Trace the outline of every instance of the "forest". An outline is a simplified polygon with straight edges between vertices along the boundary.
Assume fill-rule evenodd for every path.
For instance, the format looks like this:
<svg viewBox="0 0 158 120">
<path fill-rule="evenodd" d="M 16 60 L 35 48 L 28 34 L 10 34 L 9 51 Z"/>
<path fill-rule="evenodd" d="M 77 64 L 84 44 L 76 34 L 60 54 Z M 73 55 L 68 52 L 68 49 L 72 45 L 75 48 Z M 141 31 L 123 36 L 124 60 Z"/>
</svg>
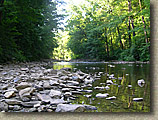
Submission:
<svg viewBox="0 0 158 120">
<path fill-rule="evenodd" d="M 109 61 L 113 60 L 124 61 L 150 61 L 150 0 L 85 0 L 85 2 L 77 5 L 73 4 L 69 4 L 69 9 L 65 9 L 64 12 L 60 12 L 58 8 L 65 4 L 63 0 L 0 0 L 0 63 L 2 63 L 10 61 L 14 62 L 15 61 L 34 61 L 51 58 L 60 60 L 83 59 L 89 59 L 99 61 Z M 65 18 L 67 18 L 66 24 L 62 23 Z M 60 25 L 64 24 L 64 27 Z"/>
</svg>

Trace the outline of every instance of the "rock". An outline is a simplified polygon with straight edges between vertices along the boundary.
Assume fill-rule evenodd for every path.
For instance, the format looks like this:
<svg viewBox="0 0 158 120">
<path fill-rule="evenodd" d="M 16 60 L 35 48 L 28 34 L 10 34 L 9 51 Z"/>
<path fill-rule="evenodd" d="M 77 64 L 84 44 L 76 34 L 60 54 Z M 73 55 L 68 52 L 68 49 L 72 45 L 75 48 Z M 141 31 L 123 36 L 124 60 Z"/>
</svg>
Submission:
<svg viewBox="0 0 158 120">
<path fill-rule="evenodd" d="M 55 112 L 84 112 L 85 110 L 85 106 L 84 105 L 72 104 L 58 104 L 56 109 Z"/>
<path fill-rule="evenodd" d="M 18 105 L 14 105 L 13 108 L 14 111 L 18 111 L 22 108 Z"/>
<path fill-rule="evenodd" d="M 16 99 L 4 99 L 5 102 L 10 105 L 21 105 L 22 103 L 22 102 Z"/>
<path fill-rule="evenodd" d="M 92 95 L 84 95 L 85 97 L 90 98 L 91 98 Z"/>
<path fill-rule="evenodd" d="M 49 94 L 50 97 L 56 98 L 60 98 L 61 94 L 61 92 L 56 90 L 54 90 L 52 89 Z"/>
<path fill-rule="evenodd" d="M 23 102 L 22 105 L 26 107 L 33 107 L 38 104 L 41 104 L 41 101 L 32 101 L 28 102 Z"/>
<path fill-rule="evenodd" d="M 128 85 L 129 88 L 133 87 L 131 86 L 133 85 Z"/>
<path fill-rule="evenodd" d="M 74 86 L 78 86 L 79 84 L 79 82 L 75 81 L 66 81 L 71 84 L 70 85 Z"/>
<path fill-rule="evenodd" d="M 31 85 L 33 84 L 26 82 L 22 82 L 16 86 L 16 89 L 20 90 L 25 88 L 33 86 Z"/>
<path fill-rule="evenodd" d="M 3 90 L 5 90 L 11 85 L 7 84 L 4 84 L 4 85 L 0 87 L 2 91 Z"/>
<path fill-rule="evenodd" d="M 37 109 L 36 108 L 32 108 L 27 111 L 29 112 L 37 112 Z"/>
<path fill-rule="evenodd" d="M 106 100 L 113 100 L 117 98 L 114 96 L 106 98 Z"/>
<path fill-rule="evenodd" d="M 29 71 L 29 69 L 27 68 L 21 68 L 21 71 Z"/>
<path fill-rule="evenodd" d="M 49 88 L 47 89 L 51 88 L 51 87 L 48 81 L 45 81 L 43 84 L 43 88 Z"/>
<path fill-rule="evenodd" d="M 62 88 L 62 92 L 68 92 L 72 89 L 69 88 Z"/>
<path fill-rule="evenodd" d="M 89 105 L 85 105 L 83 106 L 87 109 L 85 110 L 96 110 L 98 109 L 94 106 Z"/>
<path fill-rule="evenodd" d="M 72 96 L 72 93 L 70 92 L 65 92 L 64 96 L 68 97 Z"/>
<path fill-rule="evenodd" d="M 9 98 L 13 96 L 15 96 L 15 91 L 8 91 L 10 92 L 6 92 L 4 95 L 5 98 Z"/>
<path fill-rule="evenodd" d="M 37 93 L 37 95 L 38 99 L 42 101 L 43 102 L 48 103 L 53 99 L 48 95 Z"/>
<path fill-rule="evenodd" d="M 145 81 L 142 79 L 141 79 L 137 81 L 138 85 L 141 87 L 143 87 L 145 85 Z"/>
<path fill-rule="evenodd" d="M 143 98 L 133 98 L 133 101 L 139 102 L 143 101 Z"/>
<path fill-rule="evenodd" d="M 94 87 L 94 89 L 100 90 L 104 90 L 106 88 L 104 87 L 100 87 L 96 86 L 98 87 Z"/>
<path fill-rule="evenodd" d="M 62 80 L 69 80 L 69 77 L 67 76 L 63 76 L 59 78 Z"/>
<path fill-rule="evenodd" d="M 98 98 L 104 98 L 109 96 L 109 94 L 107 93 L 103 94 L 99 93 L 95 96 Z"/>
<path fill-rule="evenodd" d="M 20 98 L 27 97 L 31 97 L 30 93 L 31 95 L 32 91 L 33 93 L 35 89 L 36 88 L 30 87 L 23 89 L 19 91 Z"/>
<path fill-rule="evenodd" d="M 111 88 L 108 86 L 106 86 L 105 89 L 108 90 Z"/>
<path fill-rule="evenodd" d="M 52 105 L 56 105 L 66 103 L 68 103 L 62 99 L 51 99 L 50 104 Z"/>
<path fill-rule="evenodd" d="M 90 93 L 94 92 L 91 90 L 82 90 L 82 92 Z"/>
<path fill-rule="evenodd" d="M 52 86 L 60 85 L 59 84 L 57 81 L 51 80 L 50 79 L 49 84 Z"/>
<path fill-rule="evenodd" d="M 107 80 L 106 83 L 109 84 L 113 84 L 112 80 Z"/>
<path fill-rule="evenodd" d="M 8 110 L 8 104 L 4 102 L 0 102 L 0 111 L 4 111 L 7 112 Z"/>
<path fill-rule="evenodd" d="M 90 84 L 88 83 L 92 84 L 93 80 L 92 79 L 88 80 L 87 77 L 84 82 L 86 83 L 84 84 Z"/>
</svg>

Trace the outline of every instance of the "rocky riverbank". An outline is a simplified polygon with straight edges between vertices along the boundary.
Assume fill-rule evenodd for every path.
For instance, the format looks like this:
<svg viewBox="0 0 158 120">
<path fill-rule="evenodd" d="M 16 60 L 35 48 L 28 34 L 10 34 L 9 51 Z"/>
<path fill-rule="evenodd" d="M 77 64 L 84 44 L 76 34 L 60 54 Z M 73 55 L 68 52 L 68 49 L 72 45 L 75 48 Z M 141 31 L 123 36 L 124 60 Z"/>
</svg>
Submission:
<svg viewBox="0 0 158 120">
<path fill-rule="evenodd" d="M 46 66 L 48 66 L 49 62 L 33 62 L 31 63 L 24 63 L 14 64 L 0 65 L 0 111 L 3 112 L 82 112 L 86 110 L 94 110 L 98 109 L 94 106 L 87 105 L 81 104 L 71 104 L 71 100 L 75 100 L 77 98 L 76 94 L 83 94 L 81 93 L 85 90 L 82 89 L 87 86 L 92 86 L 92 82 L 96 79 L 100 77 L 101 76 L 92 75 L 84 73 L 80 71 L 75 72 L 71 72 L 71 68 L 64 68 L 59 70 L 47 69 Z"/>
</svg>

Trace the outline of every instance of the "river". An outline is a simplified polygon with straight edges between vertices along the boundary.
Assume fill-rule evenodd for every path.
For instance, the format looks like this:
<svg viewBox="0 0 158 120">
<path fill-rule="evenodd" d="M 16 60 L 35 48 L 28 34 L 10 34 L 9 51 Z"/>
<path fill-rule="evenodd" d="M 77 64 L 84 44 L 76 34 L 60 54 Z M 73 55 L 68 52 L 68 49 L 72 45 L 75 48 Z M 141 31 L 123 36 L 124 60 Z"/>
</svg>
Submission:
<svg viewBox="0 0 158 120">
<path fill-rule="evenodd" d="M 55 62 L 53 66 L 53 69 L 60 69 L 66 67 L 72 68 L 72 71 L 82 70 L 80 71 L 90 74 L 94 74 L 99 72 L 103 72 L 103 73 L 100 79 L 95 80 L 92 84 L 92 86 L 84 88 L 84 90 L 91 90 L 93 91 L 89 93 L 85 92 L 81 95 L 78 95 L 76 100 L 73 100 L 72 103 L 77 104 L 83 104 L 92 105 L 97 107 L 97 110 L 91 111 L 86 111 L 89 112 L 150 112 L 150 87 L 149 70 L 150 64 L 136 63 L 131 63 L 121 64 L 116 62 L 112 63 L 88 62 L 77 62 L 79 63 L 71 62 Z M 111 98 L 113 96 L 117 98 L 115 99 L 114 99 L 98 98 L 95 95 L 99 93 L 108 93 Z M 139 80 L 142 79 L 146 82 L 142 86 L 138 84 L 138 80 Z M 105 82 L 109 79 L 113 81 L 113 84 L 109 85 Z M 133 101 L 133 98 L 143 98 L 143 101 Z M 106 87 L 107 85 L 109 89 L 95 89 L 98 87 Z"/>
</svg>

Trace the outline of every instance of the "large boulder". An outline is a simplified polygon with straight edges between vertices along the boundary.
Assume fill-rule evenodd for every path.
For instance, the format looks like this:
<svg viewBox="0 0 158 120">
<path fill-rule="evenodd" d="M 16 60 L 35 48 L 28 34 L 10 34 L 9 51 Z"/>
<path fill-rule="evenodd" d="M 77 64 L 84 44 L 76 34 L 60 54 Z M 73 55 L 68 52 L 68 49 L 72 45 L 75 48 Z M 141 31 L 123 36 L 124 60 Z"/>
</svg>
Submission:
<svg viewBox="0 0 158 120">
<path fill-rule="evenodd" d="M 84 112 L 86 110 L 84 105 L 74 104 L 58 104 L 56 109 L 55 112 Z"/>
</svg>

